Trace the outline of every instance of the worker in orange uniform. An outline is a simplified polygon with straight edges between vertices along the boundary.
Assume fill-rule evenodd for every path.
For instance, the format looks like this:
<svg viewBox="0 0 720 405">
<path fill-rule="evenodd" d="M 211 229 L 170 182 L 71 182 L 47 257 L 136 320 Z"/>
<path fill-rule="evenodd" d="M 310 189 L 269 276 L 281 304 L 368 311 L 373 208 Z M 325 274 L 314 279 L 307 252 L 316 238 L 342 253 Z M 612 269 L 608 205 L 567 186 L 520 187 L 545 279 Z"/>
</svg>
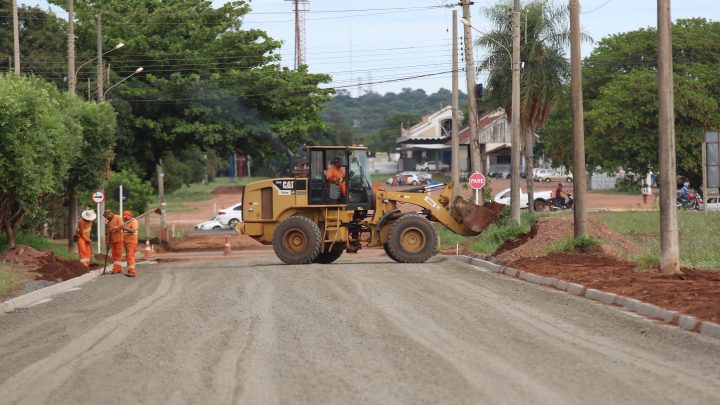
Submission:
<svg viewBox="0 0 720 405">
<path fill-rule="evenodd" d="M 93 210 L 87 209 L 81 213 L 81 217 L 78 223 L 74 239 L 77 243 L 78 247 L 78 254 L 82 265 L 86 267 L 90 266 L 92 262 L 91 235 L 91 230 L 93 222 L 96 218 L 96 214 Z"/>
<path fill-rule="evenodd" d="M 113 267 L 112 274 L 118 274 L 122 273 L 121 263 L 123 247 L 123 228 L 122 230 L 123 223 L 122 218 L 109 209 L 104 211 L 103 215 L 108 222 L 107 225 L 108 233 L 107 240 L 111 248 L 113 260 Z"/>
<path fill-rule="evenodd" d="M 138 229 L 139 227 L 138 222 L 134 217 L 132 211 L 123 211 L 123 219 L 124 223 L 122 227 L 124 236 L 124 243 L 128 268 L 127 275 L 130 277 L 136 277 L 135 262 L 135 258 L 138 242 Z"/>
<path fill-rule="evenodd" d="M 340 158 L 334 158 L 331 165 L 326 174 L 326 178 L 329 184 L 334 184 L 340 187 L 341 194 L 344 198 L 346 194 L 345 173 L 345 169 L 346 168 L 342 167 Z"/>
</svg>

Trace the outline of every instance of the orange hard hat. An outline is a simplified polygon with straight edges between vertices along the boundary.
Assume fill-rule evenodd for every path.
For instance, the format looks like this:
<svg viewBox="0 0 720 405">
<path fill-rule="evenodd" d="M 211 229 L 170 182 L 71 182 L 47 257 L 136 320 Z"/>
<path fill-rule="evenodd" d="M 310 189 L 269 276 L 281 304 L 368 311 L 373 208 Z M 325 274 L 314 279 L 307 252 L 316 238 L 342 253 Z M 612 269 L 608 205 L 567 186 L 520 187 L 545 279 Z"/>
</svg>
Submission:
<svg viewBox="0 0 720 405">
<path fill-rule="evenodd" d="M 127 210 L 123 212 L 123 217 L 133 217 L 133 213 L 131 211 Z"/>
</svg>

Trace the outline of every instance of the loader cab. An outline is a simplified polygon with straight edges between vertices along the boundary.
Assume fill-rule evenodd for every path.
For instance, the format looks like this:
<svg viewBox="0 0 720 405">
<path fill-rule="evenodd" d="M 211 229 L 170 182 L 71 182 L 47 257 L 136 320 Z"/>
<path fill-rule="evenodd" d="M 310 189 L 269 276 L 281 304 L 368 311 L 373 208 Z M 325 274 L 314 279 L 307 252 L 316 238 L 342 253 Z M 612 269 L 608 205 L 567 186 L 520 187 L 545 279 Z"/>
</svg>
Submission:
<svg viewBox="0 0 720 405">
<path fill-rule="evenodd" d="M 367 149 L 362 147 L 330 147 L 306 146 L 309 163 L 309 174 L 308 195 L 309 205 L 343 205 L 349 210 L 371 210 L 374 202 L 367 155 Z M 328 180 L 328 172 L 333 170 L 336 174 L 339 170 L 344 176 L 341 184 L 334 184 Z M 339 168 L 331 169 L 335 159 L 339 160 Z"/>
</svg>

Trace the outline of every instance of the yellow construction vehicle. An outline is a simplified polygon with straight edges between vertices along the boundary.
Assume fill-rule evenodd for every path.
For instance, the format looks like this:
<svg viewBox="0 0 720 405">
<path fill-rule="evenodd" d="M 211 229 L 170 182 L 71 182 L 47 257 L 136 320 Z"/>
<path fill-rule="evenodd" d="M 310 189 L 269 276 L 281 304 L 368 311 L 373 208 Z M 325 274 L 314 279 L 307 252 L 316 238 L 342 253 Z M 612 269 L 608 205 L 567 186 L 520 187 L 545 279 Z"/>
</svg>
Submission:
<svg viewBox="0 0 720 405">
<path fill-rule="evenodd" d="M 432 196 L 424 186 L 400 191 L 372 190 L 366 147 L 306 146 L 304 150 L 304 157 L 295 168 L 291 177 L 259 181 L 246 186 L 243 193 L 243 221 L 237 225 L 237 231 L 266 244 L 271 244 L 277 256 L 286 264 L 332 263 L 345 252 L 356 253 L 364 242 L 369 247 L 382 245 L 387 255 L 396 261 L 406 263 L 424 262 L 436 253 L 438 240 L 431 221 L 440 223 L 460 235 L 476 235 L 488 226 L 500 213 L 505 206 L 490 201 L 482 207 L 469 203 L 458 197 L 450 208 L 453 184 L 448 184 L 438 196 Z M 397 204 L 410 204 L 419 208 L 414 212 L 401 212 Z M 329 173 L 342 173 L 342 178 L 328 178 Z"/>
</svg>

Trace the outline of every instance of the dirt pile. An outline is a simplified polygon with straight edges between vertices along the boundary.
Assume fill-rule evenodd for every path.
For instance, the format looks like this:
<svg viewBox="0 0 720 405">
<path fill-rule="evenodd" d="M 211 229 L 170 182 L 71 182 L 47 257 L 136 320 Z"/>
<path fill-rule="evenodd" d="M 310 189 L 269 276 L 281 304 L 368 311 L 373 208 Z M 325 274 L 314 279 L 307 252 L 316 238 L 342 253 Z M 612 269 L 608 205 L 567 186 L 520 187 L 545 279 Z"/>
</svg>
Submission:
<svg viewBox="0 0 720 405">
<path fill-rule="evenodd" d="M 242 195 L 242 194 L 244 190 L 244 186 L 240 185 L 235 185 L 237 186 L 221 186 L 217 187 L 211 191 L 211 194 L 216 195 L 230 194 L 235 195 Z"/>
<path fill-rule="evenodd" d="M 57 282 L 64 281 L 87 273 L 88 269 L 82 265 L 76 260 L 67 260 L 55 256 L 53 252 L 49 250 L 39 251 L 28 246 L 17 244 L 15 248 L 0 256 L 0 261 L 27 266 L 28 271 L 34 273 L 39 273 L 35 279 Z"/>
<path fill-rule="evenodd" d="M 694 269 L 683 269 L 680 275 L 664 275 L 655 270 L 644 272 L 635 271 L 635 263 L 611 257 L 585 254 L 566 254 L 554 253 L 543 257 L 519 259 L 508 264 L 509 267 L 584 285 L 588 287 L 627 296 L 685 314 L 720 323 L 720 272 Z"/>
<path fill-rule="evenodd" d="M 493 256 L 502 261 L 511 262 L 520 258 L 539 257 L 546 255 L 551 244 L 573 236 L 573 218 L 568 216 L 552 216 L 539 219 L 533 227 L 530 233 L 522 235 L 517 239 L 505 242 L 496 252 Z M 645 253 L 644 249 L 627 236 L 620 234 L 600 221 L 593 219 L 588 219 L 588 228 L 590 236 L 598 240 L 602 254 L 613 257 L 628 258 L 641 255 Z"/>
<path fill-rule="evenodd" d="M 54 256 L 53 252 L 49 250 L 39 251 L 29 246 L 17 244 L 13 250 L 11 250 L 0 256 L 0 261 L 2 261 L 14 264 L 21 264 L 30 267 L 38 267 L 44 264 L 47 259 Z"/>
</svg>

